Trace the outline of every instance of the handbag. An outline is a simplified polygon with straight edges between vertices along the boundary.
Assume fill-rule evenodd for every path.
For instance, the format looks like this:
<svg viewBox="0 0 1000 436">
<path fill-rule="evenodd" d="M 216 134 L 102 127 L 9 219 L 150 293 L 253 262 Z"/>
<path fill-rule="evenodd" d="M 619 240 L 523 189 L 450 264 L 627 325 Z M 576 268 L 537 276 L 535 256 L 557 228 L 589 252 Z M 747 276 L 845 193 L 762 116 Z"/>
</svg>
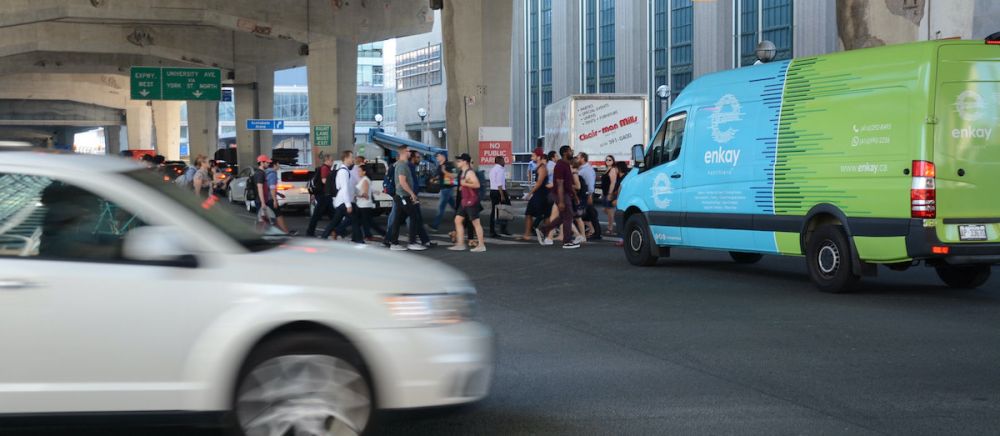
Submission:
<svg viewBox="0 0 1000 436">
<path fill-rule="evenodd" d="M 479 190 L 462 186 L 461 189 L 461 207 L 471 207 L 477 205 L 479 205 L 480 201 L 479 196 Z M 463 173 L 462 178 L 464 179 L 466 173 Z"/>
<path fill-rule="evenodd" d="M 510 221 L 514 219 L 514 215 L 511 206 L 507 204 L 499 204 L 496 208 L 497 219 L 501 221 Z"/>
</svg>

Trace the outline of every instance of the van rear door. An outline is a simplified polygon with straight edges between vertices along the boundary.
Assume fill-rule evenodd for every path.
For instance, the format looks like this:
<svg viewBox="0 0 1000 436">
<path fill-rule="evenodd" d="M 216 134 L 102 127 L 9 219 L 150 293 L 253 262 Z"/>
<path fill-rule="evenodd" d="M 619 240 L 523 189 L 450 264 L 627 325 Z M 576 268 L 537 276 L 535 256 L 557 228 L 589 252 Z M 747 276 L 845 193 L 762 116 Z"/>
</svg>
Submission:
<svg viewBox="0 0 1000 436">
<path fill-rule="evenodd" d="M 941 46 L 938 56 L 939 71 L 935 103 L 937 120 L 933 148 L 933 161 L 936 166 L 936 195 L 939 238 L 946 242 L 1000 241 L 1000 110 L 1000 46 L 966 43 Z M 988 229 L 986 238 L 980 233 Z"/>
</svg>

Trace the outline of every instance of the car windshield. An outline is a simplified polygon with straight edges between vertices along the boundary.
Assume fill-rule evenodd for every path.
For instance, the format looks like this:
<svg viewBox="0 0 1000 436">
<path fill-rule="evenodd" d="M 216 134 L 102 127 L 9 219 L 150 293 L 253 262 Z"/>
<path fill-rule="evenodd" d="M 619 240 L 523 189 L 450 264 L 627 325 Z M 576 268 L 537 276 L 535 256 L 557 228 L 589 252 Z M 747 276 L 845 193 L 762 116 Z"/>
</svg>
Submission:
<svg viewBox="0 0 1000 436">
<path fill-rule="evenodd" d="M 265 239 L 263 235 L 255 230 L 250 221 L 236 208 L 223 199 L 211 200 L 202 199 L 196 196 L 190 191 L 182 189 L 171 183 L 164 183 L 153 173 L 147 170 L 140 169 L 123 173 L 128 177 L 158 191 L 178 204 L 202 218 L 205 222 L 234 240 L 250 251 L 262 251 L 278 246 L 281 241 L 269 236 Z"/>
</svg>

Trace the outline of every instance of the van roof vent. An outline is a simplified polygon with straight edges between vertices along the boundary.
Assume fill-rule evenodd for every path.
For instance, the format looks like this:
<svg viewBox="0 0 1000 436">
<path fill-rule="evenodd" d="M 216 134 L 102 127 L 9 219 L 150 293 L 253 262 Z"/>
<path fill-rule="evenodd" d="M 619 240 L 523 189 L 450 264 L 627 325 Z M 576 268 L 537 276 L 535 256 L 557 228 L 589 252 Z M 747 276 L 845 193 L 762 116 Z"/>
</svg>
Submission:
<svg viewBox="0 0 1000 436">
<path fill-rule="evenodd" d="M 986 43 L 992 45 L 1000 45 L 1000 32 L 996 32 L 996 33 L 990 35 L 985 38 Z"/>
</svg>

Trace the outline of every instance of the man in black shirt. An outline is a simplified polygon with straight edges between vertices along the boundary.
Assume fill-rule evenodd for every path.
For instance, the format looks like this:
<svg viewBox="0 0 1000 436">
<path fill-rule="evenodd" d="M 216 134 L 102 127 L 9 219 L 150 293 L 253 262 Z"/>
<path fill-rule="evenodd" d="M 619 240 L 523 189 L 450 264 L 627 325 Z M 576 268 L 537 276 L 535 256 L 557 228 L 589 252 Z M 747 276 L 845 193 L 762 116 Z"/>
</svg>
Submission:
<svg viewBox="0 0 1000 436">
<path fill-rule="evenodd" d="M 438 213 L 433 222 L 431 228 L 437 232 L 449 205 L 452 210 L 458 212 L 455 207 L 454 188 L 454 174 L 455 168 L 453 163 L 449 161 L 443 152 L 438 152 L 435 157 L 437 162 L 436 177 L 439 187 L 439 197 Z"/>
</svg>

